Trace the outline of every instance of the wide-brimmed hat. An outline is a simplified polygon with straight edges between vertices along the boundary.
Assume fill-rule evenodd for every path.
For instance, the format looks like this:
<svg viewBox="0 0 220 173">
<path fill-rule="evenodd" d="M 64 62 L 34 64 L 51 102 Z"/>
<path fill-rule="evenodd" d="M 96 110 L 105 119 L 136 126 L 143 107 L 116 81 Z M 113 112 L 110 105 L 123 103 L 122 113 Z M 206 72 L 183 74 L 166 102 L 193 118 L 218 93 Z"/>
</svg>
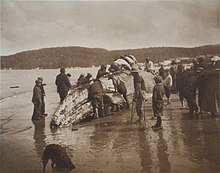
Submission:
<svg viewBox="0 0 220 173">
<path fill-rule="evenodd" d="M 38 80 L 39 80 L 43 81 L 43 77 L 38 77 L 37 81 Z"/>
<path fill-rule="evenodd" d="M 38 79 L 34 82 L 37 84 L 42 83 L 42 81 Z"/>
<path fill-rule="evenodd" d="M 215 57 L 211 58 L 211 61 L 216 62 L 220 60 L 220 57 L 218 56 L 213 56 Z"/>
</svg>

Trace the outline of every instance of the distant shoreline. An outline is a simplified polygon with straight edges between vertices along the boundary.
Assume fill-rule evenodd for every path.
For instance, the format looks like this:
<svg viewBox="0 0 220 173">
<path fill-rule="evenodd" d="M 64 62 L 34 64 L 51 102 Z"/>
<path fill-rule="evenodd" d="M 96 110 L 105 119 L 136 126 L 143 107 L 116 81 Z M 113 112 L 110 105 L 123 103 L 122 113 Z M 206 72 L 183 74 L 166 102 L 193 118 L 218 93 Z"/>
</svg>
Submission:
<svg viewBox="0 0 220 173">
<path fill-rule="evenodd" d="M 191 58 L 201 56 L 207 57 L 211 57 L 219 54 L 219 44 L 217 45 L 209 45 L 191 48 L 171 47 L 157 47 L 136 49 L 120 50 L 115 50 L 109 51 L 105 49 L 97 48 L 71 47 L 65 47 L 47 48 L 17 53 L 17 54 L 6 56 L 1 56 L 1 69 L 37 69 L 35 68 L 44 69 L 56 69 L 62 67 L 68 68 L 69 67 L 89 67 L 93 66 L 97 67 L 103 64 L 109 64 L 122 55 L 133 55 L 137 58 L 139 62 L 144 62 L 147 56 L 155 63 L 170 59 L 174 59 L 182 57 L 189 57 Z"/>
</svg>

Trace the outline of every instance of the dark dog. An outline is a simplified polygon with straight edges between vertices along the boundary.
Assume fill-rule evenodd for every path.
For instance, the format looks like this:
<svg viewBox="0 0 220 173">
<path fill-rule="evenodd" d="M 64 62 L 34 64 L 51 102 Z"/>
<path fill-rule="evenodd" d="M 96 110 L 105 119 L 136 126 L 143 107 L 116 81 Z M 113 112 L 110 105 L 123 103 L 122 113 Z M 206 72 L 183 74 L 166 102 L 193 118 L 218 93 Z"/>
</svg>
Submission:
<svg viewBox="0 0 220 173">
<path fill-rule="evenodd" d="M 75 168 L 75 165 L 72 163 L 70 158 L 66 152 L 64 148 L 59 145 L 55 144 L 50 144 L 45 148 L 42 159 L 43 163 L 43 172 L 45 172 L 45 170 L 48 160 L 51 159 L 52 163 L 51 162 L 51 166 L 53 170 L 54 171 L 70 171 Z"/>
</svg>

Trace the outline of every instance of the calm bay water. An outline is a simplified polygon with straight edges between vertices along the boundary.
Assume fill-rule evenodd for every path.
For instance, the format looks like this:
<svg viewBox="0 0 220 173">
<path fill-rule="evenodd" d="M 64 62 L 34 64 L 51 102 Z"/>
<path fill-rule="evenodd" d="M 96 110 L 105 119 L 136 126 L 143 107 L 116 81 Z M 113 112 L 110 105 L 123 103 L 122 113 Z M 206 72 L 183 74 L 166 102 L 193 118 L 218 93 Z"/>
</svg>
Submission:
<svg viewBox="0 0 220 173">
<path fill-rule="evenodd" d="M 28 92 L 32 92 L 33 87 L 35 84 L 35 80 L 39 77 L 43 77 L 44 79 L 44 83 L 46 83 L 46 88 L 51 88 L 54 90 L 55 86 L 56 87 L 55 83 L 56 75 L 59 74 L 59 69 L 42 69 L 38 70 L 1 70 L 0 73 L 0 79 L 1 83 L 0 88 L 1 93 L 0 98 L 1 102 L 12 97 L 18 96 L 18 95 L 27 93 Z M 70 73 L 72 75 L 70 79 L 71 83 L 71 84 L 75 84 L 80 74 L 82 73 L 86 74 L 87 73 L 91 73 L 95 78 L 98 68 L 75 68 L 73 69 L 66 69 L 66 73 Z M 18 86 L 18 88 L 9 88 L 11 87 L 15 87 Z"/>
</svg>

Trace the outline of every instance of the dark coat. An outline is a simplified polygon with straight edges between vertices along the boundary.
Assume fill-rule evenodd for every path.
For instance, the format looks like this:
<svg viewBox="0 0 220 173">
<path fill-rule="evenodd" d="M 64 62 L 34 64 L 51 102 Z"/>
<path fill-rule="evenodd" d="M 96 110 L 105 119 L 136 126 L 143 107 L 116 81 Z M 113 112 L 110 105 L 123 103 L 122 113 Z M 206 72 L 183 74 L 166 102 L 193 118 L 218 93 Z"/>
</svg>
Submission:
<svg viewBox="0 0 220 173">
<path fill-rule="evenodd" d="M 61 74 L 57 75 L 55 83 L 57 86 L 57 92 L 60 93 L 66 93 L 70 90 L 71 86 L 70 82 L 66 74 L 64 73 L 59 73 Z"/>
<path fill-rule="evenodd" d="M 163 103 L 163 97 L 165 92 L 164 87 L 162 83 L 159 83 L 155 85 L 153 89 L 153 93 L 152 100 L 153 104 L 159 103 Z"/>
<path fill-rule="evenodd" d="M 39 88 L 36 84 L 33 89 L 33 93 L 32 102 L 35 104 L 42 104 L 42 92 L 40 88 L 40 86 Z"/>
<path fill-rule="evenodd" d="M 178 91 L 182 92 L 184 88 L 185 82 L 185 75 L 186 77 L 185 73 L 186 74 L 185 70 L 181 71 L 178 71 L 176 75 L 176 87 Z"/>
<path fill-rule="evenodd" d="M 32 120 L 37 120 L 41 118 L 42 108 L 42 101 L 43 103 L 42 96 L 42 92 L 40 88 L 40 86 L 35 85 L 33 89 L 33 94 L 32 101 L 34 104 L 34 109 L 32 117 Z"/>
<path fill-rule="evenodd" d="M 143 77 L 138 74 L 137 73 L 134 77 L 134 89 L 137 90 L 146 90 L 146 88 L 144 80 L 145 79 L 141 78 Z"/>
<path fill-rule="evenodd" d="M 77 81 L 77 86 L 83 85 L 87 83 L 87 81 L 85 77 L 84 76 L 80 76 L 78 80 Z"/>
<path fill-rule="evenodd" d="M 89 99 L 94 99 L 92 98 L 96 95 L 98 95 L 103 93 L 103 88 L 101 82 L 99 80 L 95 80 L 93 84 L 90 85 L 89 90 Z"/>
<path fill-rule="evenodd" d="M 155 85 L 153 89 L 152 104 L 153 109 L 154 113 L 154 116 L 159 117 L 163 115 L 163 97 L 165 92 L 164 87 L 162 83 L 159 83 Z"/>
</svg>

